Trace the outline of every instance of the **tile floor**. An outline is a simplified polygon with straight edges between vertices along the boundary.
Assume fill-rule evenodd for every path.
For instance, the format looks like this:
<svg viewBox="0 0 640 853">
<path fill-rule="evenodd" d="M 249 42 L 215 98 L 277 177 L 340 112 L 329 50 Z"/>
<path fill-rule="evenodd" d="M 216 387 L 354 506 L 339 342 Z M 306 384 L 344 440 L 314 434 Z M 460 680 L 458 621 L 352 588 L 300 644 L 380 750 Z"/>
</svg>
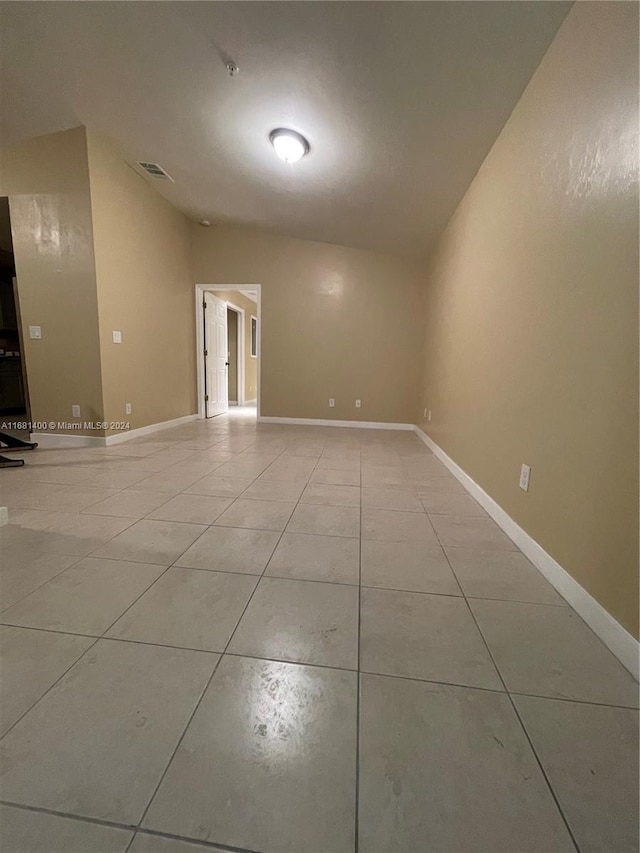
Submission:
<svg viewBox="0 0 640 853">
<path fill-rule="evenodd" d="M 10 524 L 1 529 L 1 780 L 0 850 L 4 853 L 193 853 L 207 849 L 285 853 L 504 853 L 638 850 L 638 689 L 633 679 L 415 435 L 402 432 L 264 425 L 230 415 L 104 449 L 35 451 L 23 469 L 0 474 L 0 503 L 10 508 Z"/>
</svg>

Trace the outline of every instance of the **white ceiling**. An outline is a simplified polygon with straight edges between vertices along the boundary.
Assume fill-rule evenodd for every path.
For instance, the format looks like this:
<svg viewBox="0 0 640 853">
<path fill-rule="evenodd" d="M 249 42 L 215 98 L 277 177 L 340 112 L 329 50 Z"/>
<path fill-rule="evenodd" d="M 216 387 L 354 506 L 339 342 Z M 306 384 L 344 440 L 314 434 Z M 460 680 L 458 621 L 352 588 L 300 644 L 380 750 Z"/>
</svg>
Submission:
<svg viewBox="0 0 640 853">
<path fill-rule="evenodd" d="M 1 2 L 0 9 L 3 87 L 0 102 L 2 144 L 83 124 L 112 135 L 129 161 L 146 160 L 160 163 L 176 182 L 153 182 L 158 191 L 191 217 L 263 227 L 293 236 L 418 256 L 425 255 L 436 240 L 493 143 L 571 5 L 563 2 L 258 2 L 170 2 Z M 311 142 L 311 154 L 294 166 L 278 161 L 267 139 L 270 129 L 282 125 L 300 130 Z M 231 56 L 241 68 L 238 77 L 228 77 L 221 56 Z"/>
</svg>

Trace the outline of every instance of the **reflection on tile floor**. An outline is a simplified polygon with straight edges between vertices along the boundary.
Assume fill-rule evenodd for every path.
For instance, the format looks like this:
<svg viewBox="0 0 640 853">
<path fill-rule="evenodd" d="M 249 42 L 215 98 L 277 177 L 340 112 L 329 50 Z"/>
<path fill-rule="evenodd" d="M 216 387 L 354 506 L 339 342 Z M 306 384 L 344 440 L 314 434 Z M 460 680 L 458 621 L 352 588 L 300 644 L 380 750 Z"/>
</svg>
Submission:
<svg viewBox="0 0 640 853">
<path fill-rule="evenodd" d="M 196 853 L 207 849 L 294 853 L 553 853 L 557 851 L 638 851 L 638 688 L 629 674 L 413 433 L 261 424 L 231 414 L 107 448 L 35 451 L 22 469 L 1 472 L 0 504 L 9 506 L 10 524 L 0 529 L 1 776 L 0 849 L 7 853 Z"/>
</svg>

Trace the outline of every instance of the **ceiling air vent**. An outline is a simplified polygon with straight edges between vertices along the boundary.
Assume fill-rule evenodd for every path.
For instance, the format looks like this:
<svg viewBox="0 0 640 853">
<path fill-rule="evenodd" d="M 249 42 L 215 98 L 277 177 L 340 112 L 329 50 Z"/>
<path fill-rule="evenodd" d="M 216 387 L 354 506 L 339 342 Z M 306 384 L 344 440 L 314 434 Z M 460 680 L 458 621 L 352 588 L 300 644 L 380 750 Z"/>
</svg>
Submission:
<svg viewBox="0 0 640 853">
<path fill-rule="evenodd" d="M 155 163 L 145 162 L 139 162 L 138 165 L 153 177 L 158 179 L 167 180 L 174 182 L 172 178 L 163 170 L 161 166 Z"/>
</svg>

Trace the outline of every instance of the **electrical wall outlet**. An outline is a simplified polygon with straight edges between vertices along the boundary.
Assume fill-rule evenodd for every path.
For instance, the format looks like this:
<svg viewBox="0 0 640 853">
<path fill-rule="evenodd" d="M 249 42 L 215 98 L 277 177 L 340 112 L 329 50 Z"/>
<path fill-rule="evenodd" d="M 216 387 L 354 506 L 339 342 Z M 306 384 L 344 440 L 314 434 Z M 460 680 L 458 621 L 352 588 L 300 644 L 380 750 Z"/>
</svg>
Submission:
<svg viewBox="0 0 640 853">
<path fill-rule="evenodd" d="M 356 398 L 355 404 L 356 408 L 360 408 L 361 406 L 361 400 L 357 399 Z"/>
<path fill-rule="evenodd" d="M 72 417 L 76 418 L 80 418 L 81 416 L 81 412 L 80 405 L 76 404 L 72 405 Z"/>
<path fill-rule="evenodd" d="M 41 326 L 29 326 L 29 337 L 32 339 L 41 339 L 42 335 Z"/>
<path fill-rule="evenodd" d="M 126 414 L 130 415 L 132 412 L 132 404 L 130 403 L 125 403 L 125 414 Z"/>
<path fill-rule="evenodd" d="M 522 464 L 521 469 L 519 482 L 519 486 L 522 490 L 527 491 L 529 490 L 530 476 L 531 472 L 531 468 L 525 464 Z"/>
<path fill-rule="evenodd" d="M 112 333 L 114 343 L 118 344 L 122 343 L 122 332 L 120 331 L 114 330 Z"/>
<path fill-rule="evenodd" d="M 335 399 L 333 398 L 329 398 L 329 407 L 335 407 Z"/>
<path fill-rule="evenodd" d="M 431 422 L 432 418 L 432 415 L 431 410 L 428 410 L 427 418 L 428 422 Z"/>
</svg>

